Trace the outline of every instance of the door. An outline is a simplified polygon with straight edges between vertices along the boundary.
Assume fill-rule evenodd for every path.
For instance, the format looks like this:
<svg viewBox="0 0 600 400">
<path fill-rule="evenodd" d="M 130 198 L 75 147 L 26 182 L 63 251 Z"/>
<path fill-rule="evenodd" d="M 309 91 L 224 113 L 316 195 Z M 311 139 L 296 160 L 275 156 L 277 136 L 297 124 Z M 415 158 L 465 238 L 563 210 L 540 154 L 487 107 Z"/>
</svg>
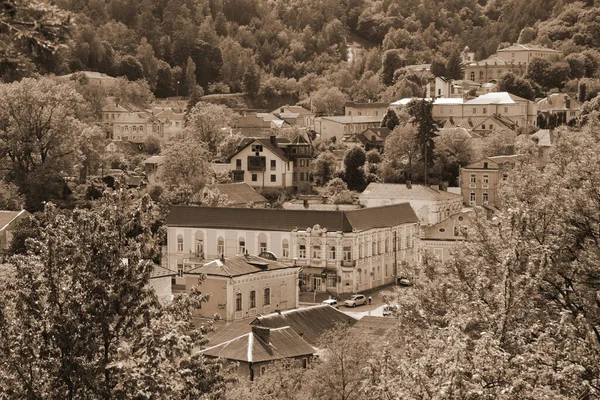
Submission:
<svg viewBox="0 0 600 400">
<path fill-rule="evenodd" d="M 321 277 L 313 277 L 313 288 L 311 289 L 319 291 L 321 290 Z"/>
</svg>

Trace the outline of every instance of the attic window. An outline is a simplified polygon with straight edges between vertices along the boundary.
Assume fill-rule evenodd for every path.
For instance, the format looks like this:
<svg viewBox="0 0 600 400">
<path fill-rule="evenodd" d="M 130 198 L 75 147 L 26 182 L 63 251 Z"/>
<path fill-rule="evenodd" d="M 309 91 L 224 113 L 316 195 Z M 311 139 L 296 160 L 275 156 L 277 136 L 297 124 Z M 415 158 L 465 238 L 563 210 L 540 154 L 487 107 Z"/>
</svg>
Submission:
<svg viewBox="0 0 600 400">
<path fill-rule="evenodd" d="M 445 233 L 444 232 L 446 231 L 445 228 L 439 228 L 439 232 Z"/>
<path fill-rule="evenodd" d="M 484 162 L 483 164 L 483 168 L 486 169 L 488 169 L 488 162 Z"/>
<path fill-rule="evenodd" d="M 251 148 L 253 152 L 262 152 L 263 150 L 263 146 L 261 145 L 255 144 L 254 146 L 253 144 Z"/>
</svg>

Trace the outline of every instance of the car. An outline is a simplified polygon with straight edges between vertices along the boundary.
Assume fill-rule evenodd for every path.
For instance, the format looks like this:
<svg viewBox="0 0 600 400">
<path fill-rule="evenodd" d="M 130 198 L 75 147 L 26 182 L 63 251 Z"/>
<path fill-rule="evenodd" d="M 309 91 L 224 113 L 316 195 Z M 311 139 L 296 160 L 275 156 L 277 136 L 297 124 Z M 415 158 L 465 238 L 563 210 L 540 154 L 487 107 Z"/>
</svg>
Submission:
<svg viewBox="0 0 600 400">
<path fill-rule="evenodd" d="M 358 305 L 363 305 L 367 303 L 367 299 L 364 295 L 358 294 L 356 295 L 352 295 L 349 299 L 345 300 L 344 305 L 347 307 L 355 307 Z"/>
<path fill-rule="evenodd" d="M 394 316 L 398 313 L 399 309 L 399 306 L 395 304 L 386 304 L 383 309 L 383 315 L 384 317 L 389 316 Z"/>
<path fill-rule="evenodd" d="M 335 308 L 339 308 L 339 307 L 338 303 L 336 299 L 327 299 L 323 301 L 322 300 L 322 304 L 327 305 L 329 305 Z"/>
<path fill-rule="evenodd" d="M 402 277 L 398 279 L 398 284 L 401 286 L 410 286 L 412 285 L 411 281 L 407 278 L 406 277 Z"/>
</svg>

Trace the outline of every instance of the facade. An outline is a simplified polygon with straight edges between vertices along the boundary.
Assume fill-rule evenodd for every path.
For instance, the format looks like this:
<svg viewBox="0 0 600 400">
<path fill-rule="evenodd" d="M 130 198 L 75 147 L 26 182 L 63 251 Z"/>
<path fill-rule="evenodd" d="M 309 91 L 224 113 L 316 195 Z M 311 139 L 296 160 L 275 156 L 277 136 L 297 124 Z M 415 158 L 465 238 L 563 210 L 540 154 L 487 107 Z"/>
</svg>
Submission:
<svg viewBox="0 0 600 400">
<path fill-rule="evenodd" d="M 155 116 L 150 113 L 143 111 L 131 111 L 118 104 L 108 104 L 102 108 L 102 122 L 110 126 L 111 129 L 110 138 L 119 141 L 127 141 L 135 143 L 144 143 L 148 137 L 154 135 L 160 137 L 164 137 L 163 123 Z"/>
<path fill-rule="evenodd" d="M 165 157 L 163 156 L 155 156 L 148 157 L 144 162 L 144 166 L 146 178 L 149 184 L 153 184 L 156 183 L 160 167 L 164 163 Z"/>
<path fill-rule="evenodd" d="M 178 282 L 182 282 L 184 273 L 207 260 L 244 254 L 256 255 L 269 251 L 282 263 L 304 268 L 300 273 L 300 290 L 339 293 L 348 293 L 361 291 L 394 282 L 398 263 L 403 260 L 410 261 L 415 260 L 419 237 L 419 220 L 408 203 L 403 204 L 344 211 L 288 210 L 247 208 L 173 207 L 167 219 L 167 247 L 168 269 L 179 271 Z"/>
<path fill-rule="evenodd" d="M 465 210 L 452 215 L 436 224 L 426 227 L 422 230 L 421 241 L 422 248 L 428 250 L 443 263 L 450 259 L 451 252 L 458 244 L 466 239 L 468 224 L 473 215 L 473 210 Z"/>
<path fill-rule="evenodd" d="M 270 328 L 252 325 L 249 332 L 241 335 L 219 344 L 212 346 L 200 351 L 205 356 L 211 358 L 221 358 L 229 362 L 238 364 L 233 371 L 242 379 L 251 381 L 265 373 L 269 364 L 275 361 L 285 359 L 294 359 L 301 367 L 306 368 L 316 350 L 290 327 Z"/>
<path fill-rule="evenodd" d="M 545 46 L 530 44 L 516 44 L 502 49 L 498 49 L 496 54 L 500 58 L 506 61 L 510 62 L 526 64 L 526 65 L 534 58 L 539 58 L 548 59 L 561 54 L 561 52 L 556 50 L 544 47 Z"/>
<path fill-rule="evenodd" d="M 500 207 L 500 202 L 498 196 L 498 188 L 500 184 L 508 178 L 509 171 L 520 159 L 521 155 L 512 155 L 508 156 L 503 156 L 487 157 L 460 169 L 460 186 L 464 204 L 472 206 L 484 206 L 488 205 L 496 207 Z"/>
<path fill-rule="evenodd" d="M 30 213 L 25 210 L 18 211 L 14 211 L 0 210 L 0 256 L 2 251 L 6 250 L 9 248 L 12 238 L 13 232 L 16 227 L 17 223 L 22 219 L 30 215 Z"/>
<path fill-rule="evenodd" d="M 290 126 L 286 121 L 270 113 L 258 112 L 244 112 L 237 118 L 233 125 L 233 130 L 247 137 L 265 135 L 269 133 L 274 129 L 289 128 Z"/>
<path fill-rule="evenodd" d="M 347 134 L 342 137 L 342 142 L 350 146 L 355 146 L 363 148 L 365 151 L 369 151 L 373 149 L 383 152 L 385 140 L 391 132 L 387 127 L 380 127 L 378 128 L 369 128 L 360 133 L 355 133 Z"/>
<path fill-rule="evenodd" d="M 158 120 L 162 122 L 163 128 L 163 138 L 167 140 L 174 139 L 180 139 L 184 137 L 185 133 L 184 126 L 185 128 L 185 114 L 176 112 L 171 108 L 166 108 L 155 114 L 155 116 Z"/>
<path fill-rule="evenodd" d="M 377 102 L 360 103 L 350 102 L 345 103 L 345 116 L 364 116 L 379 117 L 381 120 L 385 116 L 389 107 L 389 103 Z"/>
<path fill-rule="evenodd" d="M 185 286 L 187 291 L 198 285 L 199 290 L 203 293 L 210 294 L 209 300 L 202 304 L 200 309 L 196 310 L 196 314 L 209 319 L 218 314 L 224 321 L 232 321 L 247 318 L 277 310 L 295 309 L 298 305 L 298 297 L 299 293 L 298 284 L 300 267 L 289 264 L 284 264 L 275 260 L 249 255 L 239 255 L 231 257 L 217 259 L 204 264 L 202 260 L 194 267 L 184 273 Z M 205 279 L 199 282 L 199 275 L 204 275 Z M 264 253 L 260 253 L 271 258 L 276 258 Z"/>
<path fill-rule="evenodd" d="M 349 116 L 325 117 L 318 118 L 315 123 L 315 130 L 320 134 L 321 138 L 328 139 L 336 138 L 336 140 L 341 140 L 344 135 L 349 134 L 362 132 L 369 128 L 377 128 L 381 126 L 383 116 L 357 116 L 351 115 Z"/>
<path fill-rule="evenodd" d="M 462 207 L 462 197 L 456 194 L 441 190 L 436 186 L 429 187 L 421 185 L 400 184 L 370 183 L 364 191 L 359 196 L 359 202 L 366 207 L 377 207 L 392 204 L 404 203 L 408 202 L 419 219 L 421 225 L 428 225 L 435 224 L 455 213 L 459 212 Z"/>
<path fill-rule="evenodd" d="M 149 278 L 149 285 L 153 288 L 158 299 L 161 304 L 165 305 L 169 303 L 173 298 L 172 287 L 172 280 L 177 274 L 177 272 L 169 270 L 163 267 L 155 264 Z"/>
<path fill-rule="evenodd" d="M 549 129 L 541 129 L 529 137 L 536 143 L 538 149 L 538 153 L 537 157 L 539 165 L 543 167 L 550 161 L 550 152 L 551 152 L 555 142 L 555 136 L 553 130 Z"/>
<path fill-rule="evenodd" d="M 564 93 L 553 93 L 542 99 L 537 102 L 538 122 L 538 126 L 543 129 L 550 128 L 550 129 L 561 125 L 572 125 L 580 115 L 582 110 L 582 103 L 578 100 Z"/>
<path fill-rule="evenodd" d="M 314 122 L 315 114 L 312 112 L 300 106 L 290 106 L 286 105 L 273 110 L 271 113 L 288 124 L 293 127 L 310 129 L 314 129 Z"/>
</svg>

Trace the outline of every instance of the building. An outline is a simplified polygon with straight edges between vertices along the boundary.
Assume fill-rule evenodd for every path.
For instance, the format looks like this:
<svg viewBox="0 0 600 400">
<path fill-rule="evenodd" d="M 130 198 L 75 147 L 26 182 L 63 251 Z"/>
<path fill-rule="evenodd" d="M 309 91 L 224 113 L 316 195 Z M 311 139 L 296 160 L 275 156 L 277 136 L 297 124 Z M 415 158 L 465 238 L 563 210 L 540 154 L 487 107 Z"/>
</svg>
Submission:
<svg viewBox="0 0 600 400">
<path fill-rule="evenodd" d="M 339 293 L 352 293 L 394 282 L 398 263 L 403 260 L 410 261 L 415 260 L 419 237 L 419 221 L 415 213 L 408 203 L 380 207 L 341 211 L 291 210 L 248 208 L 226 208 L 179 206 L 172 207 L 166 222 L 167 228 L 167 268 L 178 271 L 181 275 L 208 260 L 245 254 L 258 255 L 267 251 L 273 253 L 281 263 L 302 267 L 300 275 L 300 290 Z"/>
<path fill-rule="evenodd" d="M 544 47 L 544 46 L 532 44 L 513 44 L 511 46 L 497 50 L 496 54 L 500 59 L 518 64 L 520 63 L 528 65 L 533 58 L 538 58 L 549 59 L 553 57 L 561 55 L 561 52 L 556 50 Z"/>
<path fill-rule="evenodd" d="M 247 207 L 251 205 L 254 207 L 263 207 L 267 205 L 268 201 L 248 184 L 242 182 L 240 183 L 236 183 L 214 184 L 205 186 L 202 190 L 202 196 L 207 196 L 209 192 L 226 196 L 229 202 L 228 207 Z"/>
<path fill-rule="evenodd" d="M 14 211 L 0 210 L 0 253 L 9 248 L 11 243 L 14 231 L 19 221 L 31 214 L 25 210 L 18 211 Z"/>
<path fill-rule="evenodd" d="M 472 90 L 478 93 L 481 89 L 481 84 L 470 80 L 454 80 L 441 77 L 435 77 L 435 92 L 436 97 L 445 98 L 460 98 L 467 97 Z"/>
<path fill-rule="evenodd" d="M 119 141 L 127 141 L 135 143 L 144 143 L 148 137 L 154 135 L 162 138 L 164 134 L 163 122 L 158 119 L 155 115 L 145 111 L 132 111 L 117 103 L 112 103 L 102 107 L 102 122 L 108 125 L 111 129 L 110 138 Z"/>
<path fill-rule="evenodd" d="M 539 165 L 544 166 L 549 163 L 550 159 L 550 155 L 551 151 L 554 146 L 555 142 L 555 136 L 553 130 L 549 129 L 542 129 L 534 133 L 530 137 L 536 144 L 538 148 L 538 154 L 537 156 Z"/>
<path fill-rule="evenodd" d="M 538 122 L 538 126 L 543 129 L 551 128 L 551 129 L 561 125 L 573 125 L 581 113 L 583 104 L 578 100 L 564 93 L 553 93 L 542 99 L 537 102 Z"/>
<path fill-rule="evenodd" d="M 305 128 L 310 130 L 314 129 L 314 122 L 315 114 L 301 106 L 292 106 L 286 105 L 278 108 L 270 113 L 284 121 L 288 124 L 293 127 L 301 128 Z"/>
<path fill-rule="evenodd" d="M 244 112 L 239 116 L 238 116 L 233 124 L 233 131 L 237 132 L 247 137 L 266 135 L 273 131 L 274 129 L 289 128 L 292 126 L 284 120 L 271 113 L 259 112 Z"/>
<path fill-rule="evenodd" d="M 507 179 L 509 171 L 523 156 L 517 155 L 510 155 L 508 156 L 498 156 L 485 158 L 460 169 L 460 186 L 464 204 L 472 206 L 493 206 L 499 208 L 500 204 L 498 196 L 498 188 L 501 182 Z"/>
<path fill-rule="evenodd" d="M 380 127 L 376 128 L 369 128 L 362 132 L 358 133 L 353 133 L 347 134 L 342 137 L 341 141 L 349 146 L 354 146 L 363 148 L 365 151 L 369 151 L 373 149 L 383 152 L 385 141 L 391 132 L 387 127 Z"/>
<path fill-rule="evenodd" d="M 435 185 L 430 187 L 421 185 L 403 184 L 370 183 L 364 191 L 359 196 L 359 202 L 366 207 L 378 207 L 391 204 L 409 203 L 419 219 L 421 225 L 428 225 L 435 224 L 455 213 L 459 212 L 462 207 L 462 197 L 456 194 L 441 190 Z"/>
<path fill-rule="evenodd" d="M 336 138 L 336 140 L 341 140 L 344 135 L 349 134 L 362 132 L 369 128 L 376 128 L 380 127 L 384 116 L 357 116 L 351 115 L 347 116 L 320 117 L 322 118 L 315 120 L 315 131 L 320 134 L 321 138 L 328 139 Z"/>
<path fill-rule="evenodd" d="M 155 155 L 148 158 L 144 161 L 144 166 L 146 178 L 149 184 L 154 184 L 157 182 L 159 171 L 160 166 L 165 162 L 165 156 L 159 156 Z"/>
<path fill-rule="evenodd" d="M 265 251 L 260 254 L 271 259 L 246 254 L 220 258 L 207 263 L 200 261 L 196 264 L 188 264 L 193 267 L 183 273 L 187 292 L 199 283 L 199 290 L 203 293 L 210 294 L 210 298 L 195 312 L 200 316 L 211 318 L 216 315 L 226 321 L 232 321 L 247 318 L 277 310 L 293 309 L 297 307 L 299 294 L 298 283 L 300 267 L 279 262 Z M 204 280 L 199 281 L 199 275 L 205 276 Z"/>
<path fill-rule="evenodd" d="M 149 285 L 153 288 L 160 303 L 164 305 L 168 304 L 173 299 L 172 286 L 172 282 L 173 278 L 177 275 L 177 272 L 169 270 L 163 267 L 158 265 L 154 265 L 149 277 Z"/>
<path fill-rule="evenodd" d="M 379 102 L 355 103 L 357 102 L 345 102 L 345 116 L 362 116 L 379 117 L 380 121 L 385 116 L 389 107 L 389 103 Z"/>
<path fill-rule="evenodd" d="M 182 139 L 185 135 L 185 113 L 180 113 L 176 112 L 171 108 L 166 108 L 156 112 L 155 117 L 163 124 L 162 132 L 162 136 L 165 140 L 176 139 Z"/>
<path fill-rule="evenodd" d="M 450 259 L 451 251 L 459 243 L 465 240 L 469 221 L 472 217 L 473 211 L 468 208 L 447 218 L 435 224 L 423 228 L 421 238 L 421 247 L 428 250 L 441 261 L 445 262 Z"/>
<path fill-rule="evenodd" d="M 205 357 L 218 358 L 237 364 L 235 371 L 242 379 L 253 380 L 266 372 L 267 368 L 272 362 L 285 359 L 295 359 L 299 366 L 306 368 L 316 350 L 290 327 L 270 328 L 252 325 L 249 332 L 200 351 Z"/>
</svg>

